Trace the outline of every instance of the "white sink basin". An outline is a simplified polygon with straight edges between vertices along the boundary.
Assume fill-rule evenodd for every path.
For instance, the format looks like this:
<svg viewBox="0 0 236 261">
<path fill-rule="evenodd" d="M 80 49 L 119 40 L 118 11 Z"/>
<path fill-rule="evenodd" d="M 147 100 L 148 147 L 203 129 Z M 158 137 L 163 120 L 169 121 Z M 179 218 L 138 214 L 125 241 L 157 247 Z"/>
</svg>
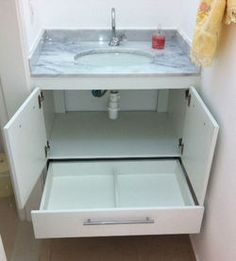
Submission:
<svg viewBox="0 0 236 261">
<path fill-rule="evenodd" d="M 74 57 L 75 63 L 80 65 L 95 66 L 101 67 L 104 66 L 132 66 L 148 64 L 152 63 L 154 57 L 151 53 L 138 50 L 128 49 L 121 49 L 113 48 L 111 49 L 106 48 L 102 49 L 97 49 L 89 50 L 81 52 Z"/>
</svg>

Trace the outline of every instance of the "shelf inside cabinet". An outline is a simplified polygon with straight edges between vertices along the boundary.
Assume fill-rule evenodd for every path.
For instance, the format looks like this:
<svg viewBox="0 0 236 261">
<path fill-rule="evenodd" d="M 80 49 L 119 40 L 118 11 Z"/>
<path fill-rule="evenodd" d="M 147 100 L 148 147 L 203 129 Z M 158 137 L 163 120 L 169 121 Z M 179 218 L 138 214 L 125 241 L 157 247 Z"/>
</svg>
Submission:
<svg viewBox="0 0 236 261">
<path fill-rule="evenodd" d="M 100 158 L 155 157 L 172 157 L 179 156 L 178 142 L 178 138 L 168 113 L 146 112 L 120 112 L 119 120 L 110 120 L 106 112 L 72 112 L 63 114 L 56 114 L 50 140 L 50 159 L 95 158 Z"/>
</svg>

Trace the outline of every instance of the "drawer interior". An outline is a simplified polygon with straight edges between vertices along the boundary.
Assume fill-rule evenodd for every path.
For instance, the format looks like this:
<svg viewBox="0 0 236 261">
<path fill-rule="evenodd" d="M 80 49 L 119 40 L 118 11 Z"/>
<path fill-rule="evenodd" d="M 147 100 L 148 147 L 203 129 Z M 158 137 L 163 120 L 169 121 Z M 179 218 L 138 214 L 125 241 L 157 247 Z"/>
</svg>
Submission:
<svg viewBox="0 0 236 261">
<path fill-rule="evenodd" d="M 120 160 L 98 161 L 53 162 L 49 163 L 48 173 L 40 208 L 42 210 L 68 210 L 111 209 L 168 207 L 178 207 L 191 206 L 195 205 L 192 195 L 188 186 L 184 172 L 178 159 L 161 160 Z"/>
</svg>

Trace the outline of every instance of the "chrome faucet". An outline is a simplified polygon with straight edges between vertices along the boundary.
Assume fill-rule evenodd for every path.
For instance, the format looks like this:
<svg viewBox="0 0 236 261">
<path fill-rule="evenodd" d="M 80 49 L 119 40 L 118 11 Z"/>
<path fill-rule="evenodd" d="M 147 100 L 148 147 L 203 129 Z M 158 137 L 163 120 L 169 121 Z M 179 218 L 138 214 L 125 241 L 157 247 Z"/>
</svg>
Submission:
<svg viewBox="0 0 236 261">
<path fill-rule="evenodd" d="M 112 8 L 111 11 L 111 19 L 112 33 L 112 38 L 116 38 L 116 13 L 115 8 Z"/>
<path fill-rule="evenodd" d="M 111 11 L 111 28 L 112 26 L 111 38 L 109 44 L 111 46 L 119 46 L 121 41 L 125 38 L 126 38 L 125 34 L 117 35 L 116 28 L 116 13 L 115 8 L 112 8 Z"/>
</svg>

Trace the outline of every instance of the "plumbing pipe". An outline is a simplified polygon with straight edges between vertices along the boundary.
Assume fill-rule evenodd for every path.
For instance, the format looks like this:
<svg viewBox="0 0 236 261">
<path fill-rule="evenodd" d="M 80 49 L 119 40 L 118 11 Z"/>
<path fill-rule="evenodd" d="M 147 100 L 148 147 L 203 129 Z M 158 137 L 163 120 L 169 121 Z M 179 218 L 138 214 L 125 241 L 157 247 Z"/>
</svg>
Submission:
<svg viewBox="0 0 236 261">
<path fill-rule="evenodd" d="M 118 117 L 118 113 L 120 109 L 119 104 L 120 95 L 118 91 L 111 91 L 109 95 L 108 108 L 109 119 L 116 120 Z"/>
</svg>

